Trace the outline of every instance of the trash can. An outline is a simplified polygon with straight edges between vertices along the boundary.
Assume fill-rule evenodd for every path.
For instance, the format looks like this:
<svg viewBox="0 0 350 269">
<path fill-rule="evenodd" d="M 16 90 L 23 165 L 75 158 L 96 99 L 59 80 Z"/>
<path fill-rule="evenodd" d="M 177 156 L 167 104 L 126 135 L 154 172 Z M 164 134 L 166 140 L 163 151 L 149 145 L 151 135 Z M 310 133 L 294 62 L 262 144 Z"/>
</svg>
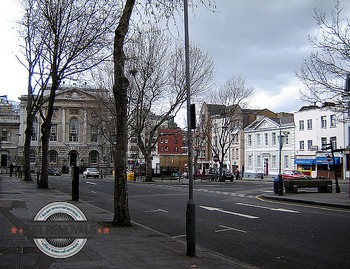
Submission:
<svg viewBox="0 0 350 269">
<path fill-rule="evenodd" d="M 278 177 L 274 178 L 273 179 L 273 185 L 274 193 L 277 194 L 278 194 L 278 187 L 279 181 Z"/>
<path fill-rule="evenodd" d="M 127 181 L 135 181 L 135 176 L 134 172 L 131 172 L 127 173 Z"/>
</svg>

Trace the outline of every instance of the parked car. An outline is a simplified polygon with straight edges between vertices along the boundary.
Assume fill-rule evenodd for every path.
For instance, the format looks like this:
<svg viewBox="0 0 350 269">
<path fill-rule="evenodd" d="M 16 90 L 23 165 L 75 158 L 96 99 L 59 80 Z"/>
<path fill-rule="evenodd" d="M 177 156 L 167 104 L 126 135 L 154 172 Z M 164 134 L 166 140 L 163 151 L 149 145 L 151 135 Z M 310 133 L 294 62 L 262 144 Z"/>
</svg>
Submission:
<svg viewBox="0 0 350 269">
<path fill-rule="evenodd" d="M 86 169 L 83 173 L 83 178 L 90 178 L 88 177 L 97 178 L 97 180 L 100 176 L 100 174 L 97 168 L 86 168 Z"/>
<path fill-rule="evenodd" d="M 233 181 L 234 176 L 233 175 L 228 169 L 224 168 L 222 168 L 222 181 L 228 180 Z M 219 173 L 219 168 L 210 168 L 209 172 L 209 176 L 210 174 L 214 180 L 220 180 Z"/>
<path fill-rule="evenodd" d="M 48 175 L 61 176 L 62 174 L 62 172 L 57 170 L 53 168 L 48 168 Z"/>
<path fill-rule="evenodd" d="M 283 174 L 282 173 L 282 178 L 286 180 L 291 179 L 305 179 L 310 178 L 310 177 L 301 172 L 297 170 L 285 170 Z"/>
</svg>

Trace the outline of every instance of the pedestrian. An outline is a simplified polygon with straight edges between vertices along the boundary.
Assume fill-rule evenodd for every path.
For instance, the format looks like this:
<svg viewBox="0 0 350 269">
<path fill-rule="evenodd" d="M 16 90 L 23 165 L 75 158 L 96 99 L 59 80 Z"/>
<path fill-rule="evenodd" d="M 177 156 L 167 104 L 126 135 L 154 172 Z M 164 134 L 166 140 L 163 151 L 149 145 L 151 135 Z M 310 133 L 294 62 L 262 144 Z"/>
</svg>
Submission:
<svg viewBox="0 0 350 269">
<path fill-rule="evenodd" d="M 11 162 L 9 166 L 10 172 L 10 176 L 11 178 L 13 174 L 14 166 L 12 162 Z"/>
<path fill-rule="evenodd" d="M 236 180 L 239 180 L 240 174 L 239 170 L 237 168 L 236 173 Z"/>
</svg>

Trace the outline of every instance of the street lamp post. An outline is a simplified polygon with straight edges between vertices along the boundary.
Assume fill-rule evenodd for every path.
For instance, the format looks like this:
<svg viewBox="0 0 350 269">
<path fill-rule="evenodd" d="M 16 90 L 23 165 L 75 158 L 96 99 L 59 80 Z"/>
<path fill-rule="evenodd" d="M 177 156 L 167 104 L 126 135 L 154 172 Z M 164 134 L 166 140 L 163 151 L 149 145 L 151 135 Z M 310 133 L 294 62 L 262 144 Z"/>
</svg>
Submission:
<svg viewBox="0 0 350 269">
<path fill-rule="evenodd" d="M 289 134 L 289 132 L 283 132 L 283 135 L 281 130 L 280 128 L 279 133 L 279 163 L 278 180 L 278 195 L 283 195 L 283 181 L 281 168 L 282 164 L 281 160 L 282 158 L 283 139 L 283 138 Z"/>
<path fill-rule="evenodd" d="M 193 197 L 193 189 L 192 156 L 192 134 L 191 130 L 196 126 L 191 126 L 191 112 L 190 89 L 189 50 L 189 42 L 188 19 L 188 0 L 184 0 L 184 13 L 185 47 L 185 55 L 186 69 L 185 73 L 186 77 L 187 104 L 187 125 L 188 153 L 188 166 L 189 188 L 189 198 L 187 203 L 186 218 L 186 227 L 187 249 L 187 256 L 195 256 L 196 243 L 195 238 L 195 205 Z"/>
</svg>

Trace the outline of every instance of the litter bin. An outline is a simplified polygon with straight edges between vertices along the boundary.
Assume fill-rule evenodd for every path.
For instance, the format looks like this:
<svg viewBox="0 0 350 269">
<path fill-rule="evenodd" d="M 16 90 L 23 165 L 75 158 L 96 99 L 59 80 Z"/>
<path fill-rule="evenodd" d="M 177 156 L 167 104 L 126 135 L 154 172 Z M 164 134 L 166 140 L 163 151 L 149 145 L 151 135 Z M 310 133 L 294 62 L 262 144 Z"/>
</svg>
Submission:
<svg viewBox="0 0 350 269">
<path fill-rule="evenodd" d="M 128 172 L 127 175 L 127 181 L 135 181 L 135 176 L 134 172 Z"/>
<path fill-rule="evenodd" d="M 273 179 L 273 185 L 274 193 L 277 194 L 278 194 L 278 187 L 279 181 L 278 177 L 274 178 Z"/>
</svg>

